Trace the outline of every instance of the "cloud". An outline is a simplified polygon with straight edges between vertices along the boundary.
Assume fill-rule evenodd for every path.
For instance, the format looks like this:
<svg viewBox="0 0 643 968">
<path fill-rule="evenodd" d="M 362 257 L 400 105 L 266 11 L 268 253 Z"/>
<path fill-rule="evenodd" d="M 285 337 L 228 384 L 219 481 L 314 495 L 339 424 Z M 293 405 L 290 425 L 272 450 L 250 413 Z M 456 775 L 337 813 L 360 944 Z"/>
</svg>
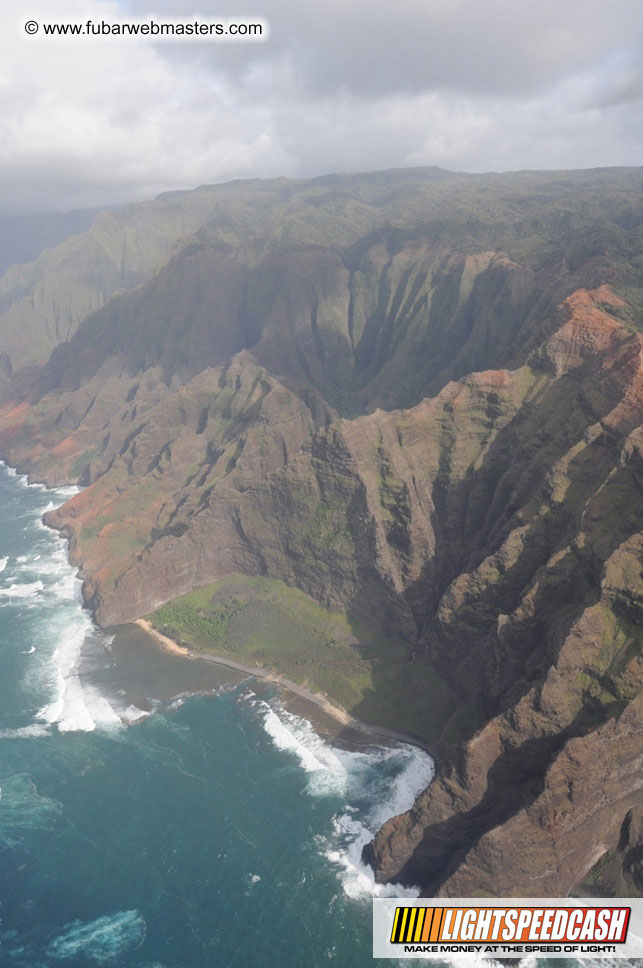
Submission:
<svg viewBox="0 0 643 968">
<path fill-rule="evenodd" d="M 394 4 L 377 0 L 255 0 L 243 13 L 268 19 L 272 28 L 269 41 L 262 44 L 172 44 L 83 40 L 55 42 L 25 37 L 21 13 L 3 11 L 0 40 L 0 212 L 58 209 L 141 198 L 163 190 L 238 177 L 315 174 L 327 171 L 428 164 L 472 171 L 546 167 L 580 167 L 640 163 L 643 138 L 640 61 L 643 27 L 637 5 L 629 0 L 566 0 L 565 5 L 549 0 L 399 0 Z M 34 20 L 97 21 L 154 15 L 155 19 L 200 15 L 188 0 L 158 0 L 154 12 L 141 0 L 70 0 L 55 14 L 50 0 L 31 0 L 28 16 Z M 210 19 L 213 11 L 207 4 L 200 16 Z M 218 14 L 230 16 L 235 12 L 218 6 Z"/>
<path fill-rule="evenodd" d="M 254 61 L 274 60 L 286 55 L 306 92 L 322 96 L 345 90 L 370 98 L 385 94 L 446 90 L 462 93 L 523 95 L 542 91 L 572 73 L 586 69 L 614 47 L 642 45 L 643 31 L 637 0 L 616 0 L 609 5 L 602 0 L 521 0 L 395 0 L 268 0 L 254 0 L 257 14 L 268 17 L 272 27 L 270 45 L 247 52 L 229 44 L 226 49 L 207 47 L 200 52 L 215 68 L 242 79 L 250 57 Z M 192 0 L 172 0 L 161 7 L 160 15 L 195 13 Z M 150 11 L 146 0 L 127 0 L 125 8 L 140 16 Z"/>
</svg>

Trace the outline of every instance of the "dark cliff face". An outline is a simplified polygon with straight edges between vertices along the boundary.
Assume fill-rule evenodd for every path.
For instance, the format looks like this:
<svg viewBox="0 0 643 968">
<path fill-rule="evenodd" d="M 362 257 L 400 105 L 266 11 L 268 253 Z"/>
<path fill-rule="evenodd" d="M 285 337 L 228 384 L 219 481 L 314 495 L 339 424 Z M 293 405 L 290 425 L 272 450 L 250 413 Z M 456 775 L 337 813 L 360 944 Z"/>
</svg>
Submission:
<svg viewBox="0 0 643 968">
<path fill-rule="evenodd" d="M 600 861 L 613 884 L 634 883 L 623 872 L 638 850 L 637 810 L 643 808 L 640 731 L 643 507 L 640 233 L 643 216 L 640 171 L 435 177 L 429 172 L 387 173 L 299 183 L 281 181 L 204 189 L 202 211 L 188 192 L 185 219 L 193 232 L 142 286 L 108 298 L 35 366 L 13 375 L 0 415 L 0 451 L 10 462 L 51 483 L 79 480 L 88 487 L 47 519 L 70 536 L 73 560 L 83 568 L 85 598 L 103 625 L 129 621 L 186 592 L 234 572 L 280 579 L 359 622 L 365 617 L 418 660 L 418 671 L 457 699 L 443 705 L 431 739 L 440 764 L 437 778 L 408 814 L 388 822 L 367 851 L 379 877 L 421 884 L 429 893 L 531 895 L 565 893 Z M 119 225 L 134 249 L 160 215 L 139 212 Z M 171 232 L 181 221 L 181 198 L 171 200 Z M 25 331 L 44 323 L 36 314 Z"/>
</svg>

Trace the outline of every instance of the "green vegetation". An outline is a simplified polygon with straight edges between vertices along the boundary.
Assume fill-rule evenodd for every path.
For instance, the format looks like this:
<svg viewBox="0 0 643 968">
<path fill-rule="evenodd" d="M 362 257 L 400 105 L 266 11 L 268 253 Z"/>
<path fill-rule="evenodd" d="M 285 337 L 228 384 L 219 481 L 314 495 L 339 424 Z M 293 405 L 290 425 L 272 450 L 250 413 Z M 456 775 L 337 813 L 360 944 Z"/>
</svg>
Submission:
<svg viewBox="0 0 643 968">
<path fill-rule="evenodd" d="M 204 651 L 230 650 L 230 623 L 233 616 L 243 609 L 243 604 L 238 598 L 232 598 L 226 602 L 214 604 L 207 595 L 202 594 L 207 590 L 202 589 L 167 604 L 157 610 L 153 616 L 155 626 L 184 645 Z"/>
<path fill-rule="evenodd" d="M 626 307 L 616 307 L 611 304 L 600 304 L 603 309 L 625 324 L 630 330 L 639 332 L 643 331 L 643 290 L 639 287 L 622 285 L 615 287 L 617 292 L 623 299 L 627 303 Z"/>
<path fill-rule="evenodd" d="M 344 615 L 323 608 L 307 595 L 276 580 L 233 575 L 170 602 L 146 617 L 154 627 L 183 646 L 209 654 L 218 655 L 280 674 L 313 691 L 320 693 L 363 721 L 411 733 L 434 742 L 453 709 L 453 698 L 438 676 L 426 665 L 410 658 L 402 645 L 381 638 L 376 631 L 352 627 Z"/>
<path fill-rule="evenodd" d="M 639 867 L 637 852 L 631 851 L 634 856 L 631 860 L 627 857 L 627 853 L 617 847 L 606 851 L 586 875 L 578 888 L 580 897 L 587 891 L 588 896 L 629 897 L 643 897 L 643 891 L 638 877 L 632 875 Z"/>
<path fill-rule="evenodd" d="M 86 451 L 77 457 L 70 465 L 69 475 L 73 478 L 80 478 L 82 473 L 89 463 L 101 453 L 100 449 L 96 448 L 90 451 Z"/>
<path fill-rule="evenodd" d="M 614 460 L 611 445 L 585 442 L 585 432 L 614 408 L 612 388 L 579 370 L 581 393 L 566 379 L 554 380 L 548 342 L 565 289 L 550 282 L 563 264 L 569 269 L 570 292 L 606 278 L 626 303 L 620 308 L 607 298 L 601 308 L 630 329 L 643 329 L 639 170 L 464 176 L 428 168 L 290 182 L 282 179 L 206 187 L 102 216 L 84 237 L 64 243 L 16 279 L 8 275 L 0 287 L 0 316 L 13 362 L 50 358 L 27 420 L 9 428 L 8 441 L 49 474 L 94 478 L 92 508 L 71 523 L 89 573 L 99 575 L 101 601 L 125 597 L 130 578 L 151 591 L 163 556 L 190 554 L 191 542 L 241 541 L 271 575 L 353 604 L 355 614 L 369 613 L 368 595 L 378 596 L 380 629 L 363 628 L 278 581 L 234 578 L 168 603 L 152 617 L 155 625 L 194 648 L 277 670 L 340 703 L 360 718 L 451 740 L 472 732 L 484 717 L 476 674 L 463 687 L 457 703 L 433 672 L 452 661 L 441 636 L 460 662 L 496 627 L 498 614 L 512 614 L 537 571 L 578 534 L 578 546 L 606 566 L 611 585 L 640 590 L 641 576 L 633 559 L 609 556 L 638 526 L 638 485 L 624 466 L 607 477 Z M 570 686 L 569 703 L 603 709 L 630 697 L 637 681 L 628 656 L 623 671 L 589 657 Z M 433 663 L 431 667 L 383 634 L 390 588 L 403 588 Z M 373 435 L 368 458 L 348 423 L 331 425 L 328 403 L 353 416 L 368 413 L 390 433 Z M 460 393 L 418 416 L 374 415 L 373 410 L 413 406 L 463 376 Z M 437 585 L 462 574 L 457 594 L 442 600 L 436 624 L 433 579 L 418 572 L 420 554 L 434 554 Z M 569 616 L 555 598 L 561 564 L 538 580 L 564 622 Z M 510 380 L 488 386 L 474 374 L 499 367 L 513 370 Z M 546 663 L 535 660 L 520 688 L 545 671 Z M 237 513 L 241 537 L 226 529 Z M 475 567 L 465 563 L 476 540 Z"/>
</svg>

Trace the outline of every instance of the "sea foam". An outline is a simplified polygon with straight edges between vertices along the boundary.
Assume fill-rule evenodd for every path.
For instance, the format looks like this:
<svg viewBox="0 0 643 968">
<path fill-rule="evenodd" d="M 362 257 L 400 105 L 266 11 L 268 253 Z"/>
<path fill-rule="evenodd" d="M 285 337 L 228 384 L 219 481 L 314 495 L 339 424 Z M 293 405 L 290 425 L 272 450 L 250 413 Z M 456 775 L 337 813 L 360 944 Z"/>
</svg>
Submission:
<svg viewBox="0 0 643 968">
<path fill-rule="evenodd" d="M 43 728 L 54 726 L 61 732 L 94 730 L 97 726 L 108 727 L 121 726 L 121 719 L 104 696 L 80 678 L 80 665 L 84 645 L 93 638 L 98 642 L 102 633 L 96 630 L 89 615 L 82 607 L 81 583 L 68 560 L 66 541 L 42 523 L 42 515 L 75 495 L 80 489 L 66 486 L 50 489 L 28 483 L 25 477 L 17 476 L 18 481 L 26 487 L 42 493 L 26 514 L 30 521 L 26 528 L 29 534 L 42 531 L 33 541 L 33 553 L 16 558 L 17 573 L 0 586 L 0 600 L 21 609 L 37 609 L 33 635 L 37 649 L 32 645 L 27 654 L 38 653 L 24 673 L 39 695 L 48 697 L 36 714 L 36 724 Z M 27 727 L 11 735 L 38 735 L 37 731 L 28 731 Z"/>
<path fill-rule="evenodd" d="M 20 774 L 3 778 L 0 799 L 0 828 L 40 828 L 53 829 L 62 812 L 62 805 L 58 802 L 39 794 L 35 784 L 30 776 L 25 774 Z"/>
<path fill-rule="evenodd" d="M 13 581 L 11 585 L 4 587 L 0 587 L 0 596 L 10 598 L 30 598 L 36 595 L 44 589 L 43 581 L 39 580 L 31 583 L 17 583 Z"/>
<path fill-rule="evenodd" d="M 342 795 L 346 790 L 347 778 L 346 769 L 331 746 L 322 739 L 306 721 L 292 715 L 280 707 L 278 716 L 264 700 L 257 700 L 257 705 L 264 713 L 263 726 L 277 748 L 294 753 L 305 771 L 309 774 L 308 787 L 310 792 L 317 795 L 330 794 Z"/>
<path fill-rule="evenodd" d="M 142 916 L 137 910 L 128 910 L 100 917 L 90 922 L 75 921 L 65 926 L 60 935 L 51 942 L 47 949 L 47 955 L 57 960 L 63 960 L 83 958 L 99 964 L 108 963 L 130 951 L 140 947 L 144 941 L 146 925 Z"/>
<path fill-rule="evenodd" d="M 405 888 L 399 885 L 380 885 L 375 883 L 372 869 L 361 861 L 362 850 L 385 821 L 411 808 L 416 798 L 429 784 L 434 775 L 434 762 L 428 754 L 417 747 L 405 744 L 389 747 L 371 747 L 365 750 L 346 750 L 333 746 L 318 735 L 309 722 L 287 711 L 278 703 L 270 705 L 247 692 L 244 698 L 249 699 L 261 715 L 264 728 L 276 747 L 294 754 L 308 776 L 306 790 L 312 796 L 338 796 L 348 804 L 334 816 L 332 836 L 319 840 L 320 851 L 337 869 L 345 893 L 352 898 L 369 898 L 375 896 L 417 897 L 418 888 Z"/>
<path fill-rule="evenodd" d="M 121 724 L 121 720 L 108 701 L 89 685 L 80 681 L 79 666 L 83 644 L 93 630 L 93 625 L 88 615 L 76 604 L 74 609 L 69 609 L 63 614 L 55 631 L 57 645 L 45 674 L 48 675 L 53 695 L 49 702 L 38 711 L 37 718 L 45 723 L 56 724 L 59 731 L 92 731 L 98 726 L 117 726 Z"/>
</svg>

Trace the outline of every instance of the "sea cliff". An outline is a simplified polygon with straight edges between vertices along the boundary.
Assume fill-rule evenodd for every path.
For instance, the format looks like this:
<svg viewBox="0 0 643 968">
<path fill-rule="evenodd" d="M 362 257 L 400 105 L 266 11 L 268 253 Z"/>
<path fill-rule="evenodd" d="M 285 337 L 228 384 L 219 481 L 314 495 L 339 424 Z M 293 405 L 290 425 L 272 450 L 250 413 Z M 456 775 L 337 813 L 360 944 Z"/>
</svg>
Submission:
<svg viewBox="0 0 643 968">
<path fill-rule="evenodd" d="M 431 169 L 295 181 L 238 183 L 165 198 L 96 224 L 86 233 L 1 281 L 7 291 L 0 326 L 9 346 L 0 417 L 0 455 L 46 483 L 80 482 L 84 490 L 46 519 L 69 538 L 72 561 L 82 569 L 84 600 L 104 627 L 142 618 L 216 640 L 245 660 L 258 643 L 253 615 L 283 606 L 282 588 L 306 597 L 294 610 L 325 634 L 295 633 L 271 649 L 274 667 L 325 692 L 358 718 L 416 732 L 436 753 L 438 776 L 409 813 L 388 822 L 365 851 L 379 878 L 418 884 L 431 894 L 565 894 L 583 882 L 606 892 L 637 893 L 638 813 L 643 806 L 641 723 L 643 407 L 640 230 L 643 219 L 641 170 L 461 177 Z M 107 252 L 123 254 L 121 283 L 90 257 L 99 231 L 111 239 Z M 234 574 L 256 581 L 254 594 L 220 596 L 220 583 Z M 87 288 L 86 259 L 107 280 L 94 298 Z M 63 255 L 65 271 L 37 311 L 31 292 L 47 293 Z M 136 272 L 125 267 L 139 246 Z"/>
</svg>

